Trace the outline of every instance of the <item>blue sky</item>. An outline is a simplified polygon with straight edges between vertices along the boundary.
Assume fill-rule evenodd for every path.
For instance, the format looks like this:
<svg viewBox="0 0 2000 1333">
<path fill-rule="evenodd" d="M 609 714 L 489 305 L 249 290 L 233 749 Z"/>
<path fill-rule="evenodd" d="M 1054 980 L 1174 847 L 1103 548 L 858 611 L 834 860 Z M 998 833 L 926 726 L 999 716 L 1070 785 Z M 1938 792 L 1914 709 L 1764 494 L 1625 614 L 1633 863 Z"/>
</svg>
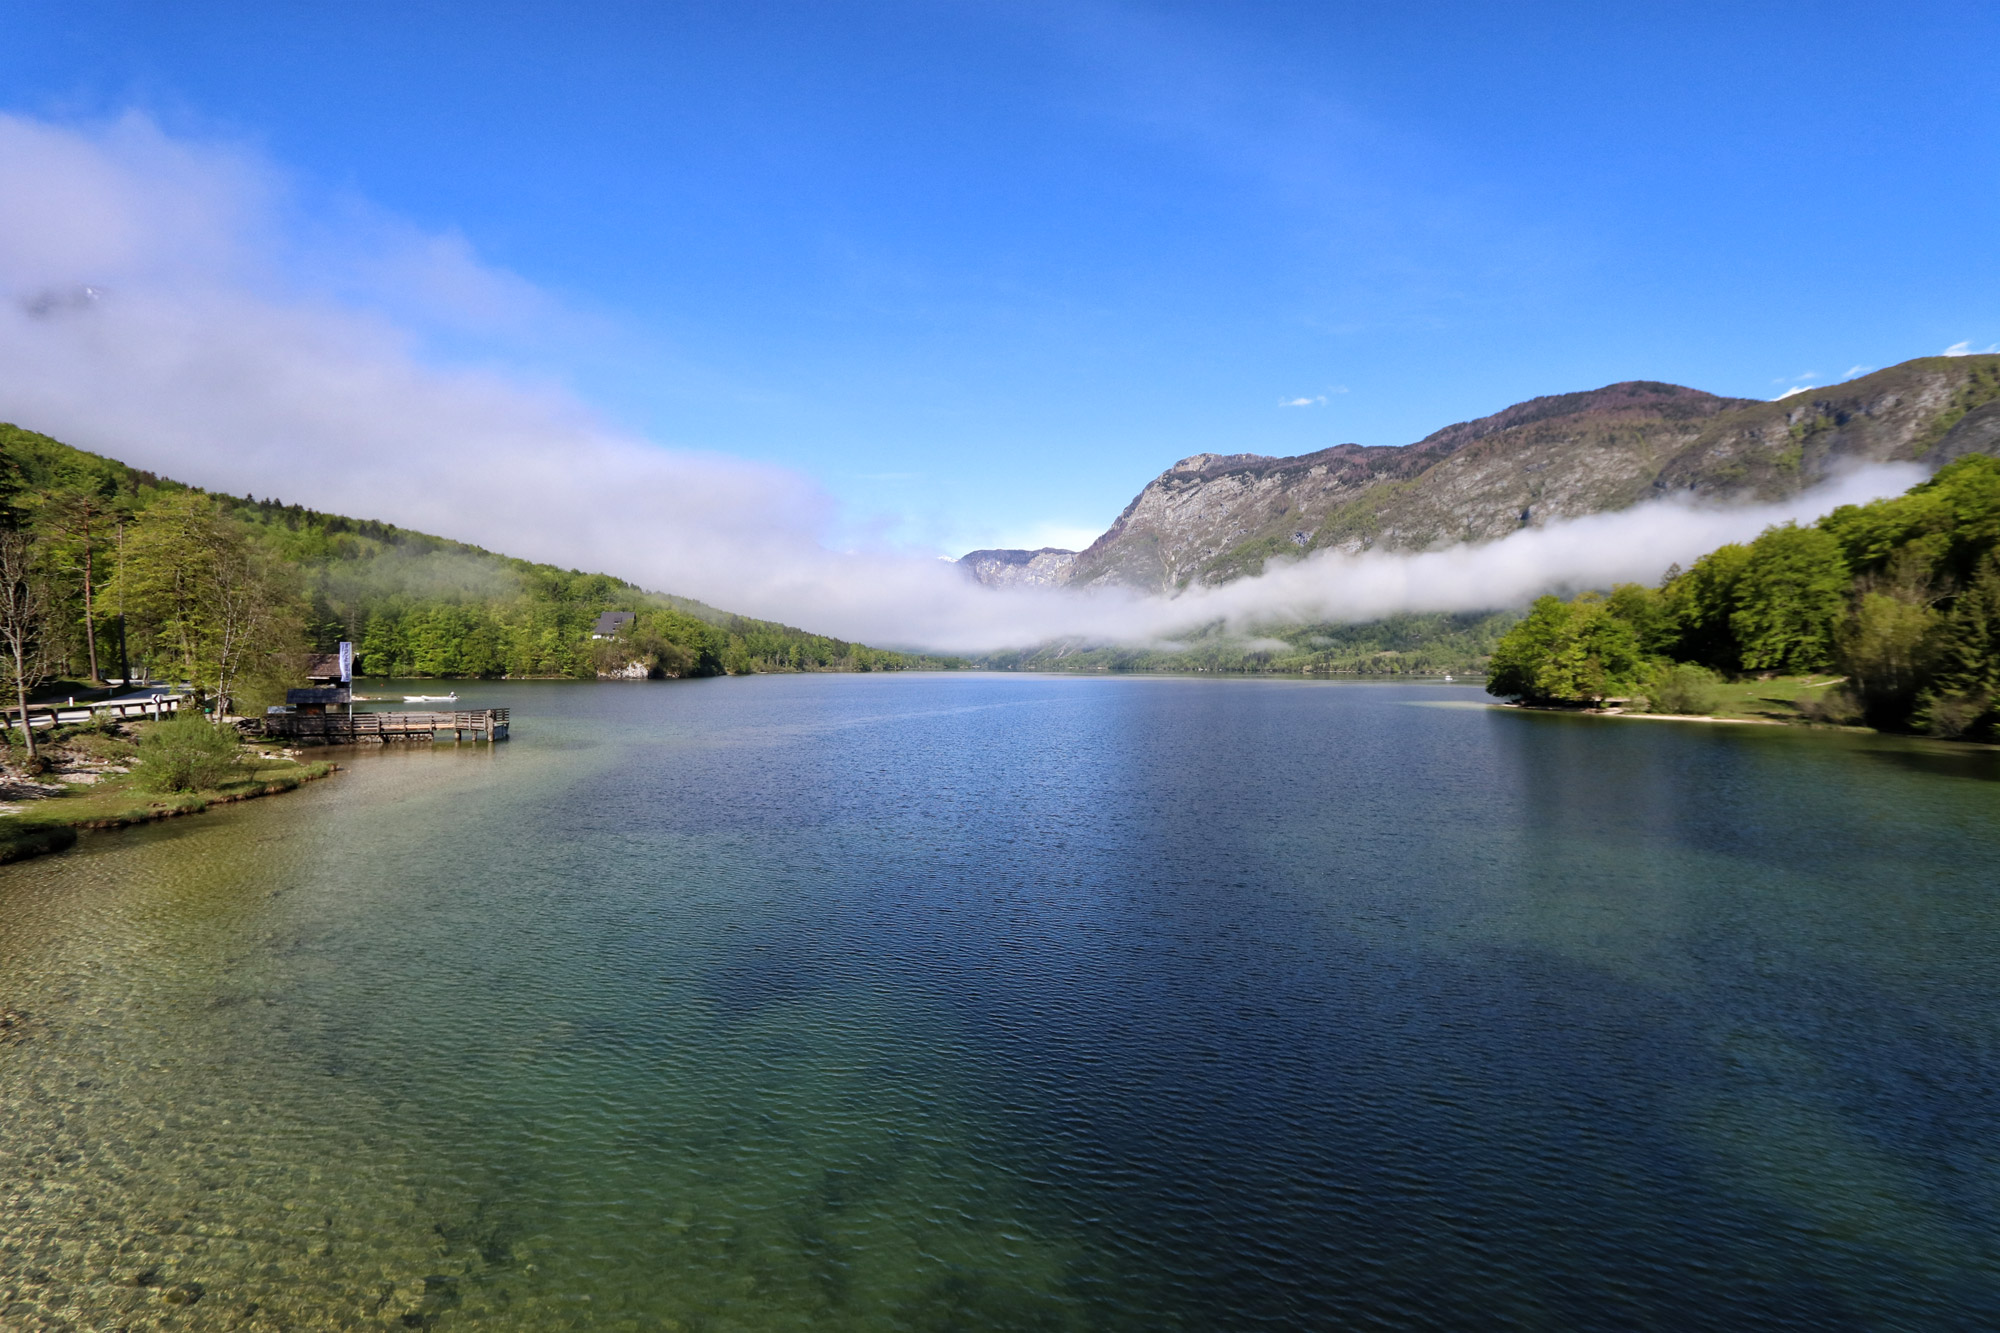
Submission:
<svg viewBox="0 0 2000 1333">
<path fill-rule="evenodd" d="M 1173 460 L 1197 451 L 1297 453 L 1348 440 L 1392 445 L 1533 395 L 1652 377 L 1752 397 L 2000 334 L 2000 101 L 1991 94 L 2000 9 L 1990 5 L 1369 6 L 1258 4 L 201 5 L 7 4 L 0 110 L 85 126 L 137 108 L 178 139 L 246 147 L 285 175 L 299 232 L 371 218 L 462 238 L 471 253 L 553 296 L 557 318 L 426 326 L 423 356 L 560 381 L 614 420 L 660 442 L 802 469 L 838 497 L 849 525 L 938 550 L 1088 536 Z"/>
</svg>

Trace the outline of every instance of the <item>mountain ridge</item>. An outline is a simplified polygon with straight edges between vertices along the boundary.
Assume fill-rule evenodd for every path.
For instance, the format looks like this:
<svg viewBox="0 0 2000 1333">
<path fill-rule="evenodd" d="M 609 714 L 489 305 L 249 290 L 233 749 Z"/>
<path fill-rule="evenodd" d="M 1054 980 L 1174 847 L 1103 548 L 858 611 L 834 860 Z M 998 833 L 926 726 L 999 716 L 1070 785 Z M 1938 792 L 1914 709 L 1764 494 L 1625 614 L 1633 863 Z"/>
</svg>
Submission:
<svg viewBox="0 0 2000 1333">
<path fill-rule="evenodd" d="M 1674 493 L 1726 502 L 1781 499 L 1866 462 L 1916 461 L 1939 465 L 1967 452 L 2000 453 L 2000 355 L 1917 358 L 1849 381 L 1772 401 L 1724 397 L 1684 386 L 1640 380 L 1525 400 L 1483 417 L 1448 425 L 1407 446 L 1344 444 L 1297 456 L 1203 453 L 1184 457 L 1146 484 L 1104 534 L 1082 551 L 975 551 L 960 560 L 970 576 L 995 587 L 1031 582 L 1010 573 L 1039 557 L 1041 574 L 1030 586 L 1117 584 L 1162 594 L 1260 573 L 1268 560 L 1323 550 L 1420 550 L 1496 539 L 1521 528 L 1623 508 Z"/>
</svg>

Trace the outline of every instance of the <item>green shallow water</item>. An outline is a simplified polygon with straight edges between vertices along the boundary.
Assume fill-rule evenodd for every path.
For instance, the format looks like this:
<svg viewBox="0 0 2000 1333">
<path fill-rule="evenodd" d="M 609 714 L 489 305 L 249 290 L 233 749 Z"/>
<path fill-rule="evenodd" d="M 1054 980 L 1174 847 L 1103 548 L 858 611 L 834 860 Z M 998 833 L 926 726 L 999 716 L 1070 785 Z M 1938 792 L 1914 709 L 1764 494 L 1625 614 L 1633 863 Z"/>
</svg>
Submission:
<svg viewBox="0 0 2000 1333">
<path fill-rule="evenodd" d="M 628 686 L 496 685 L 461 692 L 517 711 L 509 745 L 359 754 L 336 780 L 196 819 L 90 837 L 73 854 L 0 869 L 0 1004 L 24 1016 L 0 1035 L 0 1326 L 11 1328 L 489 1328 L 1984 1327 L 2000 1314 L 2000 1082 L 2000 842 L 1993 756 L 1880 739 L 1497 714 L 1450 687 L 987 677 L 815 677 Z"/>
</svg>

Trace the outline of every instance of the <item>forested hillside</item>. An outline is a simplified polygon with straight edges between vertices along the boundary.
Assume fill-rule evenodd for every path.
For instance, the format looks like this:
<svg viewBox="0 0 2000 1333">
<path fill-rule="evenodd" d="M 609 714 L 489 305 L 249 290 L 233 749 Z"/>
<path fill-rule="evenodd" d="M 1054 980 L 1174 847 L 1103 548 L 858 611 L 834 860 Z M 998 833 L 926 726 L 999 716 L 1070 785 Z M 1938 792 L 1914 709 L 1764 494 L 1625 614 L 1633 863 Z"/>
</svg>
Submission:
<svg viewBox="0 0 2000 1333">
<path fill-rule="evenodd" d="M 591 677 L 600 674 L 687 676 L 768 671 L 903 669 L 946 662 L 879 650 L 641 590 L 612 576 L 557 569 L 375 521 L 325 514 L 274 499 L 212 495 L 11 425 L 0 424 L 0 645 L 11 697 L 46 680 L 146 676 L 184 680 L 236 707 L 254 706 L 294 683 L 306 655 L 351 640 L 366 675 Z M 591 638 L 592 623 L 606 610 L 632 611 L 637 618 L 608 641 Z"/>
<path fill-rule="evenodd" d="M 1332 674 L 1385 677 L 1452 673 L 1480 675 L 1502 635 L 1521 618 L 1517 611 L 1495 612 L 1403 614 L 1369 622 L 1279 625 L 1265 627 L 1255 639 L 1228 633 L 1218 626 L 1177 644 L 1151 647 L 1112 647 L 1057 643 L 1027 651 L 990 654 L 980 664 L 999 670 L 1134 671 Z"/>
<path fill-rule="evenodd" d="M 1993 737 L 2000 728 L 2000 459 L 1976 453 L 1952 463 L 1902 496 L 1836 510 L 1812 526 L 1774 526 L 1751 543 L 1723 546 L 1655 588 L 1622 584 L 1605 597 L 1587 593 L 1569 602 L 1546 596 L 1501 642 L 1494 655 L 1489 690 L 1538 702 L 1584 703 L 1640 694 L 1668 698 L 1668 711 L 1685 711 L 1676 700 L 1700 693 L 1703 677 L 1836 672 L 1845 678 L 1835 689 L 1802 700 L 1801 709 L 1823 720 L 1957 736 Z"/>
</svg>

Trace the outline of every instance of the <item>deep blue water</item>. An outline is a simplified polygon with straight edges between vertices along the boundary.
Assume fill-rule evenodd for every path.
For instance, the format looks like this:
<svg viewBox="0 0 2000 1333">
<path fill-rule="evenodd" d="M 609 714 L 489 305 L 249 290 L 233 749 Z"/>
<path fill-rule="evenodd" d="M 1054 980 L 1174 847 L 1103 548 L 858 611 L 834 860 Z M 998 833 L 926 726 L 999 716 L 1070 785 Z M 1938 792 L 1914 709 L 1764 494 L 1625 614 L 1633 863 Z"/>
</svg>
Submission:
<svg viewBox="0 0 2000 1333">
<path fill-rule="evenodd" d="M 1870 736 L 1511 713 L 1455 686 L 991 676 L 762 677 L 656 685 L 490 685 L 461 693 L 517 710 L 508 745 L 354 755 L 346 773 L 297 795 L 91 841 L 72 855 L 0 869 L 0 1003 L 30 1016 L 0 1052 L 0 1317 L 31 1327 L 139 1315 L 173 1327 L 1036 1328 L 1989 1328 L 2000 1324 L 2000 755 Z M 197 1304 L 162 1304 L 173 1282 L 201 1282 Z"/>
</svg>

